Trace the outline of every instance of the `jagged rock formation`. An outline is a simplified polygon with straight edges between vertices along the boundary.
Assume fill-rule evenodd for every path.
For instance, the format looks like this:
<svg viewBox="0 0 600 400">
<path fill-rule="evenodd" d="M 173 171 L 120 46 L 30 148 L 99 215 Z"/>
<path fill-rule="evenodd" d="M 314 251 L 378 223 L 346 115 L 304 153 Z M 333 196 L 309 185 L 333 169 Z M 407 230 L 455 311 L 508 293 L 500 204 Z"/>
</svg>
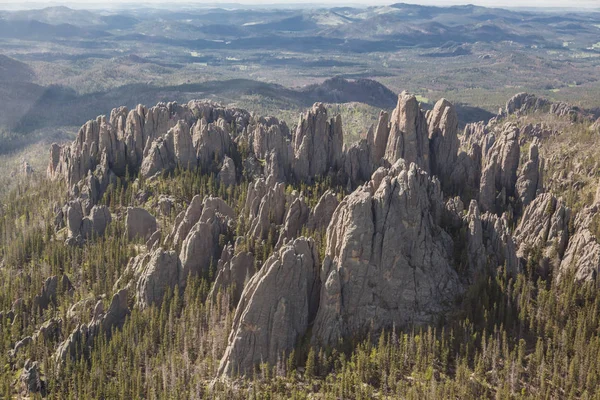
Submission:
<svg viewBox="0 0 600 400">
<path fill-rule="evenodd" d="M 309 215 L 309 208 L 305 201 L 304 196 L 293 193 L 291 198 L 296 198 L 291 203 L 287 209 L 280 235 L 276 247 L 279 248 L 287 241 L 297 236 L 303 226 L 307 223 Z"/>
<path fill-rule="evenodd" d="M 158 249 L 152 253 L 137 282 L 136 299 L 136 303 L 141 309 L 154 305 L 161 306 L 163 297 L 168 289 L 174 289 L 179 283 L 179 279 L 181 272 L 181 265 L 176 252 L 172 251 L 166 251 Z"/>
<path fill-rule="evenodd" d="M 68 180 L 73 200 L 64 209 L 56 208 L 57 219 L 66 217 L 70 237 L 89 237 L 88 232 L 103 232 L 110 221 L 108 210 L 94 205 L 108 185 L 127 170 L 147 178 L 150 188 L 135 197 L 140 205 L 157 195 L 151 205 L 169 223 L 176 210 L 180 211 L 164 240 L 154 217 L 142 209 L 128 209 L 126 224 L 128 238 L 142 237 L 147 247 L 135 246 L 142 253 L 132 258 L 113 290 L 124 288 L 134 294 L 136 307 L 145 308 L 162 303 L 166 291 L 184 289 L 189 275 L 204 275 L 216 264 L 216 279 L 209 295 L 210 301 L 227 301 L 226 307 L 236 307 L 231 336 L 218 372 L 222 376 L 251 373 L 259 362 L 274 363 L 286 357 L 302 336 L 316 345 L 335 346 L 339 339 L 388 328 L 432 323 L 452 306 L 453 299 L 471 284 L 504 266 L 512 275 L 534 257 L 539 263 L 539 272 L 556 272 L 560 280 L 573 267 L 578 280 L 595 280 L 600 260 L 600 246 L 596 238 L 598 205 L 582 211 L 574 221 L 564 203 L 543 191 L 544 160 L 539 156 L 540 139 L 549 136 L 542 127 L 503 123 L 502 115 L 489 124 L 469 124 L 460 136 L 455 108 L 444 98 L 425 114 L 414 96 L 403 92 L 392 115 L 383 112 L 363 140 L 344 146 L 341 117 L 330 117 L 324 105 L 317 103 L 302 116 L 293 135 L 284 122 L 204 102 L 192 102 L 182 106 L 174 104 L 113 110 L 109 122 L 102 118 L 86 124 L 72 147 L 52 146 L 49 176 Z M 245 205 L 238 215 L 220 198 L 195 196 L 184 210 L 175 200 L 152 192 L 152 177 L 178 167 L 212 173 L 224 187 L 249 180 Z M 65 359 L 74 348 L 89 346 L 89 338 L 109 324 L 99 302 L 91 324 L 79 326 L 62 346 L 56 358 Z M 286 190 L 286 184 L 312 183 L 320 177 L 347 188 L 350 193 L 340 203 L 334 191 L 327 191 L 310 210 L 307 193 Z M 522 93 L 507 103 L 505 115 L 548 109 L 556 115 L 571 115 L 567 108 Z M 326 254 L 320 270 L 316 244 L 298 235 L 326 229 Z M 257 245 L 269 249 L 276 241 L 275 252 L 255 273 L 255 256 L 247 250 Z M 521 147 L 531 140 L 528 160 L 520 165 Z M 237 217 L 241 232 L 232 233 Z M 569 222 L 576 230 L 569 235 Z"/>
<path fill-rule="evenodd" d="M 519 115 L 534 112 L 546 112 L 561 117 L 566 117 L 574 121 L 579 121 L 590 120 L 593 115 L 575 106 L 562 102 L 554 103 L 546 99 L 538 97 L 534 95 L 526 93 L 518 93 L 508 100 L 502 114 L 509 115 L 514 114 Z"/>
<path fill-rule="evenodd" d="M 536 197 L 537 193 L 543 191 L 543 184 L 542 180 L 543 172 L 543 161 L 540 160 L 537 140 L 534 140 L 531 144 L 529 150 L 529 160 L 524 165 L 516 183 L 516 193 L 522 206 L 525 207 Z"/>
<path fill-rule="evenodd" d="M 132 207 L 128 207 L 125 225 L 128 239 L 132 240 L 140 238 L 144 241 L 148 240 L 151 235 L 157 230 L 157 223 L 155 217 L 151 215 L 148 211 L 142 208 Z"/>
<path fill-rule="evenodd" d="M 231 288 L 231 302 L 234 306 L 238 304 L 243 290 L 247 282 L 251 279 L 255 272 L 254 263 L 254 256 L 249 252 L 240 252 L 234 255 L 234 247 L 230 245 L 225 247 L 218 263 L 217 274 L 209 296 L 214 303 L 217 299 L 218 292 L 224 292 Z"/>
<path fill-rule="evenodd" d="M 410 163 L 414 163 L 426 171 L 429 171 L 429 147 L 427 121 L 425 115 L 420 108 L 415 96 L 404 92 L 399 97 L 398 104 L 391 117 L 391 124 L 385 154 L 385 158 L 392 164 L 401 158 Z"/>
<path fill-rule="evenodd" d="M 50 304 L 57 305 L 57 295 L 59 291 L 59 276 L 50 276 L 44 283 L 40 294 L 35 296 L 33 303 L 33 310 L 41 313 L 48 308 Z M 64 293 L 73 289 L 73 286 L 67 276 L 63 274 L 60 280 L 60 292 Z"/>
<path fill-rule="evenodd" d="M 461 285 L 457 274 L 450 264 L 452 240 L 436 223 L 443 205 L 439 181 L 431 178 L 414 164 L 399 160 L 388 170 L 379 170 L 373 176 L 372 180 L 345 198 L 335 212 L 327 233 L 328 241 L 321 277 L 324 286 L 321 295 L 320 305 L 313 330 L 313 340 L 321 344 L 335 344 L 339 338 L 373 329 L 377 330 L 394 325 L 403 326 L 410 322 L 417 324 L 431 322 L 435 316 L 445 308 L 444 303 L 461 291 Z"/>
<path fill-rule="evenodd" d="M 494 212 L 505 207 L 509 196 L 514 196 L 520 152 L 519 141 L 519 129 L 515 126 L 511 124 L 506 124 L 501 133 L 486 153 L 480 183 L 479 204 L 484 211 Z"/>
<path fill-rule="evenodd" d="M 550 105 L 550 102 L 542 98 L 538 98 L 537 96 L 530 94 L 522 92 L 515 95 L 507 101 L 504 112 L 508 115 L 515 114 L 524 114 L 528 112 L 538 111 L 542 111 Z"/>
<path fill-rule="evenodd" d="M 322 195 L 317 204 L 311 211 L 306 225 L 309 230 L 319 230 L 327 227 L 339 203 L 338 199 L 334 192 L 329 190 Z"/>
<path fill-rule="evenodd" d="M 329 170 L 341 167 L 343 154 L 342 152 L 343 144 L 342 122 L 340 117 L 328 119 L 327 110 L 323 104 L 317 103 L 305 114 L 300 117 L 297 130 L 294 136 L 293 145 L 294 157 L 292 167 L 297 180 L 306 181 L 313 177 L 325 176 Z"/>
<path fill-rule="evenodd" d="M 248 194 L 245 208 L 249 213 L 249 220 L 251 221 L 249 233 L 253 237 L 261 239 L 266 239 L 270 231 L 274 230 L 277 225 L 281 225 L 284 221 L 286 200 L 285 191 L 285 185 L 282 183 L 274 183 L 271 178 L 266 181 L 262 180 L 256 181 L 254 185 L 251 184 L 248 189 Z"/>
<path fill-rule="evenodd" d="M 39 363 L 30 360 L 26 360 L 23 370 L 20 377 L 20 380 L 27 393 L 34 394 L 38 394 L 45 398 L 46 394 L 46 382 L 42 379 L 40 369 Z"/>
<path fill-rule="evenodd" d="M 489 212 L 481 214 L 476 201 L 472 200 L 467 214 L 464 218 L 464 221 L 467 226 L 466 245 L 467 254 L 468 280 L 473 283 L 478 277 L 486 275 L 490 267 L 495 268 L 504 265 L 509 273 L 516 274 L 519 270 L 519 264 L 516 251 L 516 246 L 510 232 L 508 218 L 505 212 L 501 217 Z"/>
<path fill-rule="evenodd" d="M 432 111 L 428 112 L 427 119 L 429 130 L 431 165 L 431 174 L 438 176 L 441 182 L 450 182 L 450 177 L 457 160 L 460 142 L 457 135 L 458 129 L 458 118 L 455 110 L 452 104 L 445 99 L 441 99 L 435 105 Z"/>
<path fill-rule="evenodd" d="M 547 274 L 553 269 L 558 268 L 566 250 L 569 237 L 569 221 L 571 217 L 571 210 L 549 193 L 543 193 L 534 199 L 524 210 L 521 220 L 514 233 L 515 240 L 519 246 L 518 254 L 520 258 L 526 259 L 538 250 L 541 258 L 538 260 L 540 273 Z"/>
<path fill-rule="evenodd" d="M 236 169 L 235 164 L 233 160 L 227 156 L 225 156 L 223 162 L 222 166 L 218 174 L 218 178 L 221 183 L 226 187 L 230 186 L 235 185 L 237 180 L 236 177 Z"/>
<path fill-rule="evenodd" d="M 557 279 L 562 279 L 568 272 L 573 271 L 575 279 L 579 281 L 595 281 L 600 271 L 600 246 L 598 235 L 600 232 L 600 200 L 597 194 L 595 203 L 591 206 L 584 209 L 577 214 L 574 221 L 574 232 L 569 241 L 557 275 Z"/>
<path fill-rule="evenodd" d="M 219 375 L 233 376 L 239 374 L 251 373 L 256 365 L 262 362 L 267 362 L 273 365 L 280 359 L 286 359 L 286 355 L 293 349 L 300 337 L 304 335 L 317 309 L 319 298 L 319 267 L 318 256 L 312 239 L 299 238 L 285 246 L 272 255 L 252 278 L 245 287 L 235 315 L 228 346 L 222 359 L 219 369 Z"/>
<path fill-rule="evenodd" d="M 188 208 L 177 215 L 174 225 L 173 230 L 170 235 L 166 238 L 166 242 L 173 242 L 174 247 L 178 247 L 186 237 L 191 229 L 199 219 L 202 213 L 203 205 L 203 200 L 201 196 L 197 195 L 192 199 Z"/>
<path fill-rule="evenodd" d="M 179 257 L 181 261 L 180 286 L 184 286 L 189 275 L 196 276 L 200 275 L 209 270 L 211 263 L 216 264 L 220 255 L 219 242 L 220 235 L 226 234 L 231 220 L 235 217 L 235 213 L 222 199 L 214 197 L 206 197 L 203 203 L 203 210 L 198 222 L 192 228 L 184 241 L 183 241 Z"/>
<path fill-rule="evenodd" d="M 114 329 L 120 329 L 124 323 L 129 311 L 127 303 L 127 290 L 121 290 L 113 296 L 111 303 L 107 312 L 103 313 L 101 301 L 96 307 L 92 321 L 88 324 L 80 324 L 70 335 L 64 342 L 60 344 L 54 355 L 58 367 L 62 366 L 68 357 L 74 359 L 78 356 L 83 356 L 87 357 L 95 338 L 102 333 L 109 339 Z"/>
</svg>

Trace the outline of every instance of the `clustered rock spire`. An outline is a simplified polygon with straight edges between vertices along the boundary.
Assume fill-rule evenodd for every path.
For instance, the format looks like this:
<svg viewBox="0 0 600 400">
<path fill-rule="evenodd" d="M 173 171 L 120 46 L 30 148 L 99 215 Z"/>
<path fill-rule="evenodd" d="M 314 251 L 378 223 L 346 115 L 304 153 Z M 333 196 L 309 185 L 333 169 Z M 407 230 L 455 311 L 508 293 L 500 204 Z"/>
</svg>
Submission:
<svg viewBox="0 0 600 400">
<path fill-rule="evenodd" d="M 236 308 L 231 335 L 218 372 L 223 376 L 251 373 L 259 362 L 274 363 L 289 354 L 301 338 L 307 338 L 316 346 L 335 346 L 339 339 L 391 327 L 433 323 L 472 282 L 503 265 L 510 274 L 520 270 L 533 246 L 542 249 L 539 271 L 557 270 L 558 279 L 577 264 L 576 279 L 593 280 L 600 263 L 600 246 L 591 229 L 600 202 L 578 214 L 570 233 L 571 210 L 549 193 L 544 193 L 543 174 L 544 162 L 539 153 L 539 140 L 532 140 L 527 159 L 521 164 L 521 140 L 533 130 L 512 124 L 469 124 L 459 136 L 457 114 L 452 104 L 443 98 L 430 111 L 424 113 L 415 97 L 403 91 L 392 114 L 381 111 L 378 122 L 360 142 L 344 146 L 341 117 L 329 118 L 326 107 L 318 103 L 301 116 L 295 133 L 276 118 L 256 117 L 242 110 L 225 108 L 214 103 L 193 101 L 186 105 L 160 104 L 153 108 L 114 109 L 108 122 L 103 116 L 84 125 L 71 146 L 51 145 L 48 176 L 67 181 L 73 200 L 60 211 L 57 227 L 64 216 L 74 244 L 101 234 L 112 219 L 107 209 L 96 204 L 110 183 L 127 172 L 149 178 L 177 167 L 215 173 L 225 186 L 238 183 L 242 170 L 249 181 L 244 209 L 237 212 L 220 198 L 196 196 L 176 217 L 173 229 L 163 238 L 158 222 L 148 211 L 132 208 L 127 209 L 127 233 L 132 240 L 144 240 L 147 250 L 132 259 L 114 289 L 133 292 L 136 306 L 144 308 L 159 304 L 167 291 L 185 287 L 188 277 L 205 273 L 216 265 L 216 279 L 209 298 L 216 302 L 219 293 L 231 289 L 232 303 Z M 56 358 L 63 361 L 73 346 L 89 342 L 89 335 L 100 327 L 118 327 L 120 320 L 110 320 L 109 315 L 127 315 L 127 306 L 118 298 L 107 314 L 100 311 L 91 326 L 78 326 Z M 334 191 L 327 191 L 312 208 L 301 192 L 286 191 L 285 182 L 310 182 L 320 177 L 330 177 L 334 183 L 348 186 L 350 194 L 340 200 Z M 263 241 L 273 237 L 274 253 L 260 266 L 255 266 L 255 256 L 244 246 L 247 240 Z M 520 94 L 507 103 L 506 114 L 546 107 L 544 100 Z M 325 258 L 320 260 L 314 240 L 298 236 L 304 231 L 326 231 Z M 235 220 L 243 220 L 247 231 L 235 238 Z M 161 199 L 161 210 L 172 209 L 167 199 Z"/>
</svg>

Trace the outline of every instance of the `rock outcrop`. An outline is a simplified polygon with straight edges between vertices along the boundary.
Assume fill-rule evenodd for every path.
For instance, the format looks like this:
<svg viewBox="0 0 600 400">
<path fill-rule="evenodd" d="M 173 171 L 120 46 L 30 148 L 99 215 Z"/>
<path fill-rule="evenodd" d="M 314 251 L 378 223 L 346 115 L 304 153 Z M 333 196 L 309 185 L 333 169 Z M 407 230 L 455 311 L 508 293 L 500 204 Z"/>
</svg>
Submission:
<svg viewBox="0 0 600 400">
<path fill-rule="evenodd" d="M 539 154 L 538 143 L 536 139 L 530 144 L 529 153 L 529 160 L 525 163 L 517 180 L 516 185 L 516 193 L 522 206 L 525 207 L 534 200 L 537 194 L 543 190 L 543 160 L 540 159 Z"/>
<path fill-rule="evenodd" d="M 428 112 L 427 116 L 429 132 L 429 136 L 431 173 L 439 178 L 443 185 L 443 187 L 445 182 L 451 183 L 451 175 L 457 160 L 460 142 L 458 138 L 458 118 L 455 110 L 452 104 L 445 99 L 441 99 L 435 105 L 432 111 Z"/>
<path fill-rule="evenodd" d="M 20 380 L 26 392 L 33 394 L 38 394 L 45 398 L 47 389 L 45 380 L 43 380 L 41 375 L 39 363 L 30 360 L 26 360 L 25 364 L 21 373 Z"/>
<path fill-rule="evenodd" d="M 409 163 L 414 163 L 425 171 L 429 171 L 429 137 L 427 123 L 425 115 L 421 109 L 415 96 L 403 91 L 398 97 L 398 104 L 391 117 L 391 124 L 385 153 L 385 157 L 390 164 L 394 164 L 397 160 L 402 159 Z"/>
<path fill-rule="evenodd" d="M 307 223 L 307 228 L 310 230 L 318 230 L 327 228 L 336 209 L 339 204 L 339 200 L 333 191 L 329 190 L 322 195 L 317 204 L 311 211 Z"/>
<path fill-rule="evenodd" d="M 141 275 L 137 281 L 136 298 L 136 304 L 142 309 L 153 305 L 160 306 L 167 290 L 172 290 L 178 286 L 181 272 L 181 265 L 176 252 L 172 251 L 165 251 L 161 249 L 157 249 L 151 254 L 148 262 L 141 273 Z"/>
<path fill-rule="evenodd" d="M 305 201 L 304 196 L 293 193 L 291 197 L 295 198 L 288 207 L 284 220 L 276 247 L 277 248 L 281 247 L 287 241 L 298 236 L 303 226 L 305 226 L 308 220 L 309 214 L 309 208 Z"/>
<path fill-rule="evenodd" d="M 319 309 L 313 329 L 313 341 L 323 345 L 335 344 L 339 338 L 362 333 L 372 329 L 376 331 L 393 326 L 405 326 L 409 323 L 421 324 L 431 322 L 462 289 L 458 275 L 451 265 L 452 240 L 435 222 L 440 218 L 443 205 L 439 181 L 431 178 L 414 164 L 399 160 L 389 170 L 380 169 L 373 176 L 372 180 L 342 200 L 335 212 L 327 232 L 327 247 L 321 275 L 323 285 Z"/>
<path fill-rule="evenodd" d="M 61 279 L 57 276 L 50 276 L 44 283 L 42 289 L 39 295 L 36 295 L 33 301 L 33 310 L 39 312 L 40 314 L 52 304 L 56 306 L 57 304 L 57 296 L 59 292 L 65 293 L 73 289 L 71 282 L 66 275 L 63 275 Z"/>
<path fill-rule="evenodd" d="M 125 223 L 126 227 L 127 236 L 129 240 L 142 239 L 144 242 L 148 240 L 151 235 L 157 230 L 157 223 L 155 217 L 151 215 L 148 211 L 142 208 L 134 207 L 127 207 L 127 214 Z"/>
<path fill-rule="evenodd" d="M 569 239 L 568 245 L 560 265 L 560 269 L 557 275 L 557 279 L 560 280 L 571 272 L 574 272 L 574 278 L 578 281 L 595 281 L 600 271 L 600 243 L 597 235 L 600 233 L 600 202 L 597 195 L 595 204 L 580 211 L 575 217 L 574 224 L 574 233 Z"/>
<path fill-rule="evenodd" d="M 232 376 L 251 373 L 260 362 L 267 362 L 273 365 L 280 359 L 285 359 L 294 348 L 299 338 L 304 335 L 316 312 L 319 299 L 319 267 L 318 256 L 312 239 L 298 238 L 273 254 L 252 278 L 245 287 L 235 315 L 228 346 L 219 366 L 219 375 Z"/>
<path fill-rule="evenodd" d="M 519 143 L 519 130 L 514 124 L 506 124 L 501 132 L 485 155 L 484 164 L 480 182 L 479 204 L 484 211 L 496 212 L 506 206 L 508 196 L 515 196 L 515 187 L 517 179 L 517 171 L 519 163 L 520 150 Z"/>
<path fill-rule="evenodd" d="M 199 221 L 203 208 L 203 198 L 199 195 L 195 195 L 187 208 L 187 209 L 178 214 L 175 220 L 173 230 L 166 240 L 168 242 L 172 241 L 174 247 L 179 247 L 180 245 L 187 236 L 192 227 Z"/>
<path fill-rule="evenodd" d="M 301 115 L 293 141 L 293 171 L 297 180 L 306 181 L 318 176 L 324 177 L 330 170 L 341 167 L 343 142 L 342 123 L 339 115 L 335 118 L 329 119 L 324 105 L 318 102 L 305 114 Z"/>
<path fill-rule="evenodd" d="M 234 161 L 230 157 L 225 156 L 220 170 L 218 174 L 218 178 L 221 183 L 226 187 L 235 185 L 237 180 L 236 177 L 236 169 Z"/>
<path fill-rule="evenodd" d="M 518 245 L 518 256 L 525 260 L 531 257 L 538 263 L 539 273 L 546 275 L 552 270 L 558 268 L 566 250 L 569 239 L 569 223 L 571 216 L 571 211 L 559 200 L 549 193 L 543 193 L 536 197 L 524 210 L 519 224 L 515 230 L 514 235 L 515 240 Z M 540 255 L 534 257 L 536 253 Z"/>
<path fill-rule="evenodd" d="M 249 252 L 240 252 L 234 255 L 234 250 L 232 245 L 225 247 L 218 263 L 216 279 L 209 295 L 214 303 L 217 299 L 218 292 L 224 292 L 231 289 L 231 305 L 238 305 L 243 290 L 246 284 L 253 276 L 255 272 L 254 263 L 254 256 Z"/>
<path fill-rule="evenodd" d="M 123 325 L 129 313 L 127 298 L 127 290 L 121 290 L 114 295 L 108 310 L 105 314 L 102 310 L 102 307 L 96 307 L 92 321 L 87 324 L 79 324 L 65 341 L 60 344 L 54 355 L 58 367 L 61 367 L 68 358 L 75 360 L 77 356 L 89 357 L 89 353 L 96 337 L 100 334 L 104 334 L 109 340 L 114 329 L 120 329 Z M 100 301 L 99 306 L 103 305 Z"/>
<path fill-rule="evenodd" d="M 185 240 L 183 241 L 179 257 L 181 262 L 180 286 L 184 286 L 189 275 L 198 276 L 209 271 L 211 264 L 216 265 L 221 253 L 220 242 L 220 236 L 225 235 L 231 222 L 235 217 L 235 213 L 222 199 L 214 197 L 208 197 L 204 199 L 202 213 L 198 221 L 191 229 Z"/>
</svg>

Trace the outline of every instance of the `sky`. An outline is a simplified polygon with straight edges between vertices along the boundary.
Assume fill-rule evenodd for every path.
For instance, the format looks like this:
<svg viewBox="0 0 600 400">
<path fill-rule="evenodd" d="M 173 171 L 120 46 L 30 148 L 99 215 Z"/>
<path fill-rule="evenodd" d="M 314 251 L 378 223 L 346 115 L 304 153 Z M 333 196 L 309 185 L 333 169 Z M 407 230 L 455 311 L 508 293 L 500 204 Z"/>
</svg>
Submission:
<svg viewBox="0 0 600 400">
<path fill-rule="evenodd" d="M 287 6 L 307 3 L 320 6 L 331 5 L 382 5 L 402 2 L 429 5 L 449 5 L 472 4 L 490 7 L 505 7 L 509 8 L 526 7 L 548 7 L 571 8 L 600 8 L 600 0 L 394 0 L 279 0 L 171 0 L 170 4 L 173 5 L 178 3 L 206 5 L 210 3 L 215 4 L 254 4 L 259 5 L 274 4 Z M 89 6 L 117 6 L 123 4 L 143 6 L 145 4 L 165 4 L 164 0 L 143 0 L 139 1 L 125 0 L 32 0 L 0 0 L 0 9 L 4 5 L 21 8 L 36 8 L 53 5 L 66 5 L 71 7 L 82 8 Z"/>
</svg>

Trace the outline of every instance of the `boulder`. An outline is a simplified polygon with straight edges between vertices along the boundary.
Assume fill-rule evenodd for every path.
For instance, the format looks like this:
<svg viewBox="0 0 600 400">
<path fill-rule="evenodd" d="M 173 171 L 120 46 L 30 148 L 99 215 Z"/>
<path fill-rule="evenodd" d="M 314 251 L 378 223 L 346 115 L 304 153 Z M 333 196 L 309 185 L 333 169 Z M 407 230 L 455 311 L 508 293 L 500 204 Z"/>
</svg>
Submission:
<svg viewBox="0 0 600 400">
<path fill-rule="evenodd" d="M 144 242 L 148 240 L 151 235 L 157 230 L 157 223 L 155 217 L 151 215 L 148 211 L 142 208 L 134 207 L 127 207 L 127 214 L 125 223 L 126 227 L 127 236 L 129 240 L 139 239 L 141 238 Z"/>
</svg>

